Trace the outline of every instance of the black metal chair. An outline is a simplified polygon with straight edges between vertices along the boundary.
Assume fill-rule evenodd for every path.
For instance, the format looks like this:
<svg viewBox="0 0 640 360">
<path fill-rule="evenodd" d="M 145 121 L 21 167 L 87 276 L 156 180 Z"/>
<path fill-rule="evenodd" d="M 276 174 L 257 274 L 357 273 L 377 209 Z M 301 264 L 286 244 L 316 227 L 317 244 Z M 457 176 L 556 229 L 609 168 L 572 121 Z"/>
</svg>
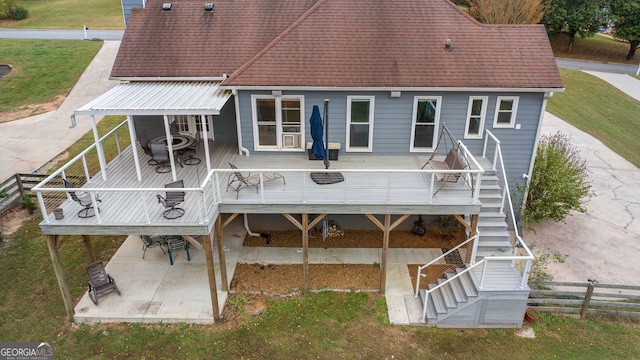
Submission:
<svg viewBox="0 0 640 360">
<path fill-rule="evenodd" d="M 143 256 L 142 258 L 144 259 L 146 253 L 146 249 L 154 247 L 159 246 L 164 255 L 165 254 L 166 254 L 163 248 L 162 247 L 163 241 L 161 241 L 161 239 L 156 237 L 154 238 L 148 235 L 140 235 L 140 237 L 143 242 Z"/>
<path fill-rule="evenodd" d="M 138 137 L 141 147 L 146 155 L 151 156 L 152 158 L 147 161 L 148 165 L 158 165 L 158 161 L 153 159 L 153 153 L 152 152 L 149 143 L 149 141 L 146 130 L 145 130 L 138 132 Z"/>
<path fill-rule="evenodd" d="M 87 272 L 89 277 L 88 286 L 88 294 L 91 300 L 98 306 L 100 296 L 113 292 L 115 292 L 119 295 L 122 295 L 113 277 L 107 273 L 102 262 L 98 261 L 99 262 L 94 262 L 87 266 Z"/>
<path fill-rule="evenodd" d="M 161 142 L 156 143 L 152 142 L 150 145 L 152 153 L 153 160 L 157 162 L 156 172 L 161 173 L 167 173 L 171 171 L 171 167 L 170 162 L 169 155 L 167 151 L 165 143 Z"/>
<path fill-rule="evenodd" d="M 180 135 L 179 130 L 178 124 L 176 122 L 172 122 L 171 124 L 170 122 L 170 131 L 171 135 Z"/>
<path fill-rule="evenodd" d="M 181 162 L 187 165 L 196 165 L 201 163 L 201 159 L 194 156 L 198 153 L 201 140 L 201 135 L 199 131 L 196 134 L 194 146 L 189 147 L 182 152 L 182 157 L 186 159 Z"/>
<path fill-rule="evenodd" d="M 185 214 L 185 209 L 177 207 L 180 203 L 184 202 L 185 196 L 185 191 L 167 191 L 164 197 L 157 195 L 158 202 L 162 204 L 166 209 L 163 213 L 163 217 L 170 219 L 175 219 L 180 217 Z M 165 188 L 169 189 L 176 188 L 184 188 L 183 180 L 179 180 L 165 185 Z"/>
<path fill-rule="evenodd" d="M 84 208 L 78 212 L 78 217 L 83 218 L 87 218 L 95 216 L 95 212 L 93 208 L 93 204 L 91 199 L 91 195 L 87 192 L 82 192 L 68 191 L 68 193 L 73 200 L 83 206 Z M 67 188 L 75 188 L 74 184 L 68 181 L 67 179 L 63 179 L 64 187 Z M 95 194 L 96 202 L 101 202 L 98 194 Z M 98 207 L 98 213 L 100 210 Z"/>
</svg>

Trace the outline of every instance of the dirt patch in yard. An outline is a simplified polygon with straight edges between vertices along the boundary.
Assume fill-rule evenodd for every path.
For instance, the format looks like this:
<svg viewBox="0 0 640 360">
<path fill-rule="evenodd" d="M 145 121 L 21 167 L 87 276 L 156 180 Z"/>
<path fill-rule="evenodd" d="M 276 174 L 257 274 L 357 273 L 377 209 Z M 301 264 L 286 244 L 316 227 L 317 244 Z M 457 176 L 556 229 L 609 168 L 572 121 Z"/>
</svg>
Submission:
<svg viewBox="0 0 640 360">
<path fill-rule="evenodd" d="M 301 264 L 284 265 L 268 264 L 237 264 L 230 290 L 240 293 L 251 294 L 283 295 L 297 293 L 303 289 L 303 268 Z M 309 264 L 309 286 L 311 290 L 379 291 L 381 270 L 379 264 Z M 314 234 L 309 239 L 309 248 L 382 248 L 383 231 L 353 230 L 347 232 L 342 236 L 330 237 L 323 241 L 321 234 Z M 431 230 L 423 236 L 415 236 L 409 231 L 391 231 L 389 248 L 453 248 L 465 239 L 464 231 L 452 238 L 444 237 Z M 268 246 L 263 238 L 246 236 L 243 246 L 258 247 L 301 247 L 301 233 L 297 231 L 268 231 L 271 238 Z M 453 265 L 444 264 L 427 267 L 426 276 L 421 281 L 421 288 L 425 288 L 429 283 L 433 283 L 447 269 L 456 267 Z M 409 264 L 408 268 L 414 287 L 418 266 L 424 264 Z"/>
</svg>

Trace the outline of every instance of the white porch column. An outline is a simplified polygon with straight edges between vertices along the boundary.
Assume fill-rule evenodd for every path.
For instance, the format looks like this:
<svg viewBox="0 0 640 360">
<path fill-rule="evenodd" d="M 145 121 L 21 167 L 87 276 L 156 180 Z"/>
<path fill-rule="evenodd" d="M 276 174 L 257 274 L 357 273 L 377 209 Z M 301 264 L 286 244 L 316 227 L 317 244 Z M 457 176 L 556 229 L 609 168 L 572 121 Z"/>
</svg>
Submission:
<svg viewBox="0 0 640 360">
<path fill-rule="evenodd" d="M 213 127 L 213 123 L 209 124 L 209 117 L 205 115 L 202 115 L 202 118 L 205 120 L 200 124 L 203 125 L 204 122 L 204 126 L 202 126 L 202 133 L 203 133 L 202 140 L 204 142 L 205 158 L 207 169 L 207 174 L 211 171 L 210 154 L 209 146 L 208 141 L 208 130 Z M 212 115 L 210 118 L 212 119 Z"/>
<path fill-rule="evenodd" d="M 167 115 L 163 115 L 165 130 L 165 132 L 167 140 L 168 154 L 169 156 L 172 175 L 173 181 L 177 181 L 177 176 L 175 168 L 175 162 L 172 143 L 173 141 L 170 129 L 168 117 Z"/>
<path fill-rule="evenodd" d="M 131 116 L 127 116 L 127 120 L 129 129 L 130 137 L 132 146 L 132 150 L 134 158 L 135 168 L 136 166 L 136 172 L 138 181 L 142 181 L 141 175 L 141 171 L 138 152 L 137 151 L 136 140 L 136 136 L 134 124 L 133 120 Z"/>
<path fill-rule="evenodd" d="M 103 181 L 107 181 L 106 166 L 106 162 L 102 145 L 97 129 L 97 124 L 94 115 L 90 115 L 94 139 L 96 145 L 96 149 L 100 165 L 102 177 L 103 177 Z"/>
</svg>

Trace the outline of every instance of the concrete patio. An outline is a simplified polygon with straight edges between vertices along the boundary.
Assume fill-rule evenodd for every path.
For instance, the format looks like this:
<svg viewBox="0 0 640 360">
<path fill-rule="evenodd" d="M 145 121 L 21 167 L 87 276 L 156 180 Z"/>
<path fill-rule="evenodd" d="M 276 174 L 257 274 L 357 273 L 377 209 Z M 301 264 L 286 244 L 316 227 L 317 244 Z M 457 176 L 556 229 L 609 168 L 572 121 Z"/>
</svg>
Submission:
<svg viewBox="0 0 640 360">
<path fill-rule="evenodd" d="M 90 323 L 105 322 L 121 322 L 210 323 L 214 322 L 209 292 L 206 265 L 204 254 L 194 247 L 190 248 L 191 261 L 187 261 L 186 253 L 182 250 L 176 253 L 174 266 L 170 265 L 168 257 L 157 247 L 147 249 L 144 261 L 142 257 L 142 242 L 138 236 L 133 235 L 128 237 L 106 266 L 107 271 L 115 278 L 122 295 L 113 293 L 101 298 L 98 306 L 94 305 L 85 293 L 75 308 L 74 322 Z M 407 264 L 424 264 L 442 255 L 442 249 L 388 249 L 388 260 L 386 297 L 390 322 L 394 324 L 420 324 L 421 305 L 420 300 L 414 297 Z M 235 220 L 224 229 L 224 242 L 228 281 L 230 285 L 237 263 L 290 264 L 301 264 L 303 259 L 302 248 L 250 247 L 241 247 L 246 232 L 241 221 Z M 309 260 L 310 264 L 372 264 L 381 261 L 381 249 L 359 248 L 309 248 Z M 229 294 L 221 290 L 220 268 L 216 246 L 214 246 L 214 257 L 219 306 L 221 312 Z M 465 256 L 463 249 L 461 255 Z"/>
</svg>

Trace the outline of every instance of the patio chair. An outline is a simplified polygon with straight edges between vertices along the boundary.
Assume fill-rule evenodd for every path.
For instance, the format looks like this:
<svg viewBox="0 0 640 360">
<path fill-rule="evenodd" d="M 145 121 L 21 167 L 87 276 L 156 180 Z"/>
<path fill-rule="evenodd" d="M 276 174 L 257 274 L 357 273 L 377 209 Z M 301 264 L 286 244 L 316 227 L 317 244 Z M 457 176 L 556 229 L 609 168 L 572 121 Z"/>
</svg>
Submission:
<svg viewBox="0 0 640 360">
<path fill-rule="evenodd" d="M 143 242 L 143 254 L 142 258 L 144 259 L 146 253 L 146 249 L 154 247 L 159 246 L 164 255 L 165 254 L 166 254 L 163 248 L 162 247 L 163 242 L 158 238 L 152 238 L 151 236 L 147 235 L 140 235 L 140 237 Z"/>
<path fill-rule="evenodd" d="M 177 251 L 184 250 L 187 255 L 187 260 L 190 261 L 189 244 L 182 236 L 163 236 L 167 243 L 167 247 L 170 261 L 170 264 L 173 265 L 174 261 L 173 253 Z"/>
<path fill-rule="evenodd" d="M 138 132 L 138 139 L 140 143 L 141 147 L 146 155 L 153 157 L 153 154 L 150 147 L 149 142 L 149 141 L 146 130 L 145 130 Z M 152 158 L 147 161 L 148 165 L 158 165 L 158 161 Z"/>
<path fill-rule="evenodd" d="M 98 306 L 100 296 L 113 292 L 115 292 L 119 295 L 122 295 L 113 277 L 107 273 L 102 262 L 98 261 L 99 262 L 94 262 L 87 266 L 87 272 L 89 277 L 88 286 L 88 294 L 91 300 Z"/>
<path fill-rule="evenodd" d="M 260 174 L 251 175 L 250 172 L 247 176 L 243 176 L 241 172 L 236 171 L 230 175 L 226 191 L 232 190 L 236 192 L 236 199 L 238 199 L 239 191 L 245 188 L 250 187 L 255 187 L 257 192 L 259 192 L 260 182 Z M 277 172 L 263 172 L 262 176 L 265 183 L 279 179 L 283 180 L 284 185 L 286 185 L 285 177 Z M 229 162 L 229 166 L 233 169 L 239 169 L 233 164 Z"/>
<path fill-rule="evenodd" d="M 158 202 L 162 204 L 166 209 L 163 213 L 163 217 L 170 219 L 177 219 L 185 214 L 185 209 L 177 207 L 180 203 L 184 202 L 185 196 L 185 191 L 167 191 L 164 197 L 157 195 Z M 169 189 L 174 188 L 184 188 L 183 180 L 179 180 L 165 185 L 165 188 Z"/>
<path fill-rule="evenodd" d="M 200 144 L 201 140 L 201 135 L 198 131 L 196 134 L 194 146 L 189 147 L 182 152 L 182 157 L 185 158 L 182 162 L 186 165 L 196 165 L 201 163 L 201 159 L 195 157 L 199 149 Z"/>
<path fill-rule="evenodd" d="M 156 161 L 157 166 L 156 167 L 156 172 L 161 173 L 167 173 L 171 171 L 169 156 L 165 144 L 160 142 L 156 143 L 151 143 L 150 146 L 152 152 L 153 160 Z"/>
<path fill-rule="evenodd" d="M 68 193 L 72 199 L 79 204 L 85 208 L 79 211 L 77 215 L 81 218 L 87 218 L 95 216 L 95 212 L 93 208 L 93 204 L 91 199 L 91 195 L 87 192 L 68 191 Z M 66 179 L 63 179 L 64 187 L 67 188 L 75 188 L 74 184 L 70 182 Z M 97 193 L 95 196 L 96 202 L 101 202 Z M 98 207 L 98 213 L 100 210 Z"/>
</svg>

